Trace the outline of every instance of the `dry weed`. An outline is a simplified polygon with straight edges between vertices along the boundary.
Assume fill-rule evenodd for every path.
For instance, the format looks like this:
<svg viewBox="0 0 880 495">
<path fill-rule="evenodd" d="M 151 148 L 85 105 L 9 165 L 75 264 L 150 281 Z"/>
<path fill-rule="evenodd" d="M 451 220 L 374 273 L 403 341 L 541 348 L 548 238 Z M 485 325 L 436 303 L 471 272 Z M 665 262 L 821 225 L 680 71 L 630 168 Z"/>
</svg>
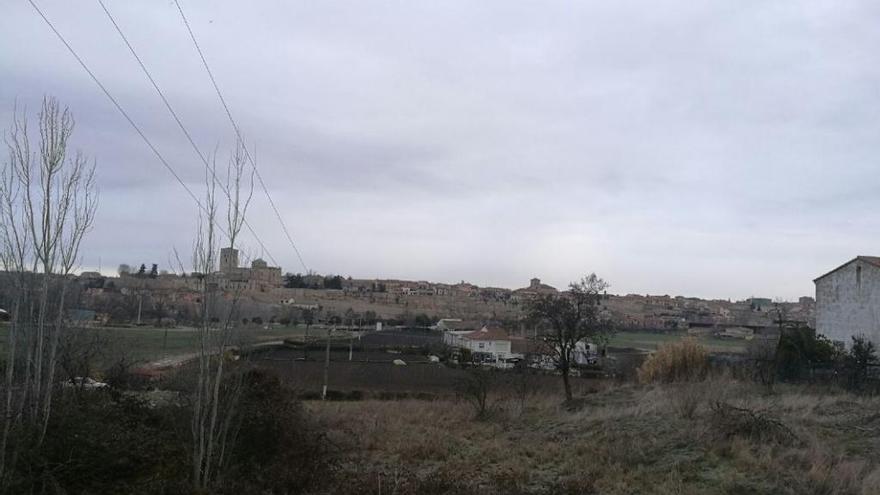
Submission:
<svg viewBox="0 0 880 495">
<path fill-rule="evenodd" d="M 345 434 L 331 433 L 348 441 L 346 469 L 362 470 L 370 488 L 359 493 L 377 493 L 377 476 L 381 475 L 383 493 L 426 493 L 540 494 L 561 493 L 644 494 L 753 493 L 863 495 L 880 493 L 880 416 L 875 420 L 870 411 L 880 410 L 880 399 L 862 398 L 847 394 L 821 395 L 802 387 L 779 386 L 772 396 L 754 384 L 718 378 L 704 381 L 651 386 L 621 386 L 590 395 L 587 408 L 573 413 L 563 409 L 556 393 L 536 394 L 522 415 L 514 403 L 505 404 L 506 418 L 489 422 L 473 422 L 473 411 L 464 401 L 378 401 L 314 404 L 309 406 L 331 430 L 344 429 Z M 727 404 L 722 410 L 714 411 L 711 404 Z"/>
<path fill-rule="evenodd" d="M 687 381 L 699 381 L 704 379 L 708 376 L 709 368 L 708 351 L 692 339 L 685 339 L 678 342 L 664 344 L 654 353 L 649 356 L 637 371 L 638 378 L 641 383 L 654 383 L 658 382 L 669 383 Z"/>
</svg>

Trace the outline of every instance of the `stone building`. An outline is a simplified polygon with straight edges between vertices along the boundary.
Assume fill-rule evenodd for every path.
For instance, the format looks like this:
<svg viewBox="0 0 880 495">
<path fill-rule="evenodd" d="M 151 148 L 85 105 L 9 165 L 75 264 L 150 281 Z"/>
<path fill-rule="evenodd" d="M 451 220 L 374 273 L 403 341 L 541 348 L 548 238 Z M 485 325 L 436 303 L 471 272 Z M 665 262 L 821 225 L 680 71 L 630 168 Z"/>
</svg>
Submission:
<svg viewBox="0 0 880 495">
<path fill-rule="evenodd" d="M 222 290 L 241 290 L 265 292 L 280 287 L 282 283 L 281 267 L 270 267 L 263 259 L 257 259 L 252 262 L 250 267 L 239 267 L 239 250 L 232 248 L 221 248 L 220 257 L 218 283 Z"/>
<path fill-rule="evenodd" d="M 824 335 L 839 345 L 851 346 L 853 336 L 864 335 L 876 345 L 880 347 L 880 257 L 866 256 L 859 256 L 814 280 L 816 287 L 816 326 L 817 332 Z"/>
<path fill-rule="evenodd" d="M 528 287 L 517 289 L 512 292 L 512 300 L 519 302 L 523 302 L 535 299 L 542 296 L 558 294 L 558 290 L 555 288 L 546 284 L 543 284 L 539 278 L 532 278 Z"/>
</svg>

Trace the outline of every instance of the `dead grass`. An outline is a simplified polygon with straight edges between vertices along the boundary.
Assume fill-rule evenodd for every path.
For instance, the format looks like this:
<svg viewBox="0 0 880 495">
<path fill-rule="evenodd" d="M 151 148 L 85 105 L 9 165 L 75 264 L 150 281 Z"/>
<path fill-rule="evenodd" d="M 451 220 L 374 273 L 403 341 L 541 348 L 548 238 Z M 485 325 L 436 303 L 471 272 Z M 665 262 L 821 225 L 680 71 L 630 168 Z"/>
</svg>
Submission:
<svg viewBox="0 0 880 495">
<path fill-rule="evenodd" d="M 667 385 L 645 387 L 621 386 L 585 396 L 586 407 L 571 413 L 560 407 L 558 396 L 538 394 L 529 399 L 524 410 L 514 401 L 502 401 L 499 414 L 491 421 L 474 421 L 472 409 L 466 403 L 447 400 L 430 402 L 409 400 L 388 402 L 309 403 L 308 407 L 326 425 L 330 441 L 340 449 L 343 460 L 335 489 L 357 483 L 359 493 L 510 493 L 692 494 L 703 493 L 753 493 L 863 495 L 880 493 L 880 400 L 839 393 L 829 394 L 783 386 L 773 395 L 764 395 L 763 389 L 730 380 L 711 380 L 689 385 L 688 414 L 681 413 L 680 389 Z M 748 427 L 740 433 L 721 436 L 711 406 L 723 403 L 737 410 L 762 411 L 762 418 L 791 431 L 799 441 L 786 443 L 773 436 L 751 435 Z"/>
<path fill-rule="evenodd" d="M 709 367 L 709 353 L 705 348 L 692 339 L 684 339 L 677 342 L 672 342 L 661 345 L 658 350 L 649 356 L 636 372 L 640 383 L 654 383 L 658 382 L 667 383 L 700 381 L 708 377 Z"/>
</svg>

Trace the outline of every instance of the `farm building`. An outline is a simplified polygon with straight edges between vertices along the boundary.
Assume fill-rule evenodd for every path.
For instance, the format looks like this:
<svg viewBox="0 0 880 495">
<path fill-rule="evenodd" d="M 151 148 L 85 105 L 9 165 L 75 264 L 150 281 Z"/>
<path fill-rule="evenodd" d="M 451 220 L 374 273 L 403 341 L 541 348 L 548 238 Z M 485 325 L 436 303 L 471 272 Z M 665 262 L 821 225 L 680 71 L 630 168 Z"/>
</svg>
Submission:
<svg viewBox="0 0 880 495">
<path fill-rule="evenodd" d="M 816 330 L 838 344 L 849 347 L 852 343 L 852 337 L 863 334 L 876 345 L 880 345 L 880 257 L 866 256 L 859 256 L 814 280 L 816 287 Z"/>
<path fill-rule="evenodd" d="M 751 340 L 755 334 L 755 330 L 752 328 L 740 326 L 728 326 L 715 335 L 721 338 L 734 339 L 740 339 Z"/>
<path fill-rule="evenodd" d="M 440 319 L 436 325 L 436 329 L 444 332 L 453 331 L 461 332 L 464 331 L 475 331 L 483 327 L 478 322 L 452 318 L 443 318 L 445 319 Z"/>
<path fill-rule="evenodd" d="M 492 327 L 484 326 L 480 330 L 472 331 L 449 331 L 444 334 L 444 343 L 452 347 L 467 349 L 473 353 L 477 353 L 489 355 L 497 359 L 505 359 L 511 356 L 511 340 L 506 331 L 498 327 Z"/>
</svg>

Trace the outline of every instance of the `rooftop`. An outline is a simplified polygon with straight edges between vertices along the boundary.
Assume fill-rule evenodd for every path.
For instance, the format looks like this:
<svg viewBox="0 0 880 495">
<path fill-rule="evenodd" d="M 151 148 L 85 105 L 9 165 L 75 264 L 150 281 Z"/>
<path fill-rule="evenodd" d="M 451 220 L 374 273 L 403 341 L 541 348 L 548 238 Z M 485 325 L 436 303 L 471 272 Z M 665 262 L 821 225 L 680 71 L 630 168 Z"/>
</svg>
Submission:
<svg viewBox="0 0 880 495">
<path fill-rule="evenodd" d="M 860 255 L 830 271 L 814 279 L 814 283 L 821 279 L 836 272 L 841 269 L 856 261 L 861 261 L 870 265 L 880 268 L 880 257 L 874 256 L 870 256 Z"/>
<path fill-rule="evenodd" d="M 463 335 L 464 338 L 471 340 L 482 340 L 486 341 L 491 340 L 510 340 L 510 339 L 506 331 L 499 327 L 488 327 L 484 326 L 482 329 Z"/>
</svg>

